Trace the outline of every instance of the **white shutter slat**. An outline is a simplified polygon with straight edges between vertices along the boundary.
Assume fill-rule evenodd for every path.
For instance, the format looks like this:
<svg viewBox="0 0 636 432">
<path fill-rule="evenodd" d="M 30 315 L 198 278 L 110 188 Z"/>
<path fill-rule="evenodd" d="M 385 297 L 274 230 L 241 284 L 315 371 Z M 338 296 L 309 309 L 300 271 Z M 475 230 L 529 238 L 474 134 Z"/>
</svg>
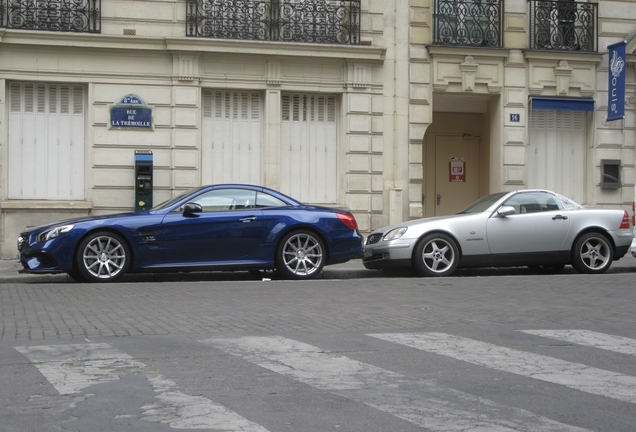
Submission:
<svg viewBox="0 0 636 432">
<path fill-rule="evenodd" d="M 22 162 L 23 158 L 22 133 L 24 127 L 23 123 L 22 106 L 22 87 L 16 83 L 11 83 L 9 92 L 11 100 L 10 105 L 8 136 L 8 187 L 7 193 L 9 199 L 19 199 L 22 195 Z"/>
<path fill-rule="evenodd" d="M 39 199 L 44 198 L 37 195 L 36 186 L 36 182 L 41 180 L 35 175 L 41 162 L 37 157 L 36 141 L 37 137 L 36 134 L 37 128 L 36 117 L 34 111 L 34 84 L 24 84 L 22 91 L 23 91 L 24 109 L 22 115 L 23 119 L 22 140 L 21 144 L 23 149 L 22 154 L 23 159 L 20 162 L 20 175 L 22 179 L 21 199 Z"/>
<path fill-rule="evenodd" d="M 206 89 L 204 93 L 203 102 L 202 155 L 203 159 L 202 168 L 202 177 L 206 183 L 246 183 L 261 184 L 261 178 L 261 103 L 261 96 L 259 92 L 210 90 Z"/>
<path fill-rule="evenodd" d="M 582 203 L 586 201 L 585 189 L 586 179 L 586 145 L 585 126 L 586 122 L 585 113 L 576 111 L 530 110 L 529 139 L 527 148 L 528 162 L 527 170 L 528 174 L 528 187 L 554 190 Z"/>
<path fill-rule="evenodd" d="M 282 106 L 281 151 L 281 191 L 307 203 L 338 203 L 337 187 L 338 183 L 337 147 L 337 106 L 335 96 L 315 94 L 299 94 L 284 92 L 281 97 Z"/>
<path fill-rule="evenodd" d="M 68 85 L 20 83 L 12 83 L 10 87 L 11 107 L 9 127 L 9 169 L 8 199 L 81 200 L 85 198 L 84 172 L 85 118 L 84 100 L 85 96 L 84 85 Z"/>
</svg>

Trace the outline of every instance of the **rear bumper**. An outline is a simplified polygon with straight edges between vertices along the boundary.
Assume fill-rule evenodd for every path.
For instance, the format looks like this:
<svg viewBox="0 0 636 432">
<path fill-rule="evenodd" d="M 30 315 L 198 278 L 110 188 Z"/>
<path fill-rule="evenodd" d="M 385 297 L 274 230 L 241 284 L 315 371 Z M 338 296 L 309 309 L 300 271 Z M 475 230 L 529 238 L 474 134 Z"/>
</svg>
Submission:
<svg viewBox="0 0 636 432">
<path fill-rule="evenodd" d="M 620 246 L 615 248 L 614 255 L 614 259 L 619 259 L 626 255 L 629 249 L 630 249 L 630 245 L 625 245 L 627 246 Z"/>
</svg>

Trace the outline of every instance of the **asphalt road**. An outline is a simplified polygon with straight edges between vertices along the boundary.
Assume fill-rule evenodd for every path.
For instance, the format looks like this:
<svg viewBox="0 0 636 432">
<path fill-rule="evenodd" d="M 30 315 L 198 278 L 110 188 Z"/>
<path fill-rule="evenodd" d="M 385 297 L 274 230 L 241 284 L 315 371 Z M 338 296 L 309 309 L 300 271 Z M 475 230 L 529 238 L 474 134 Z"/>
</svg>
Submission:
<svg viewBox="0 0 636 432">
<path fill-rule="evenodd" d="M 611 273 L 595 276 L 580 275 L 568 270 L 560 275 L 538 276 L 521 269 L 504 270 L 490 269 L 447 278 L 356 277 L 356 266 L 335 268 L 323 279 L 304 282 L 265 280 L 244 274 L 154 278 L 103 285 L 69 283 L 62 277 L 43 279 L 0 276 L 1 335 L 0 342 L 0 431 L 167 431 L 176 429 L 236 432 L 291 431 L 633 431 L 636 420 L 636 340 L 636 259 L 629 257 Z"/>
</svg>

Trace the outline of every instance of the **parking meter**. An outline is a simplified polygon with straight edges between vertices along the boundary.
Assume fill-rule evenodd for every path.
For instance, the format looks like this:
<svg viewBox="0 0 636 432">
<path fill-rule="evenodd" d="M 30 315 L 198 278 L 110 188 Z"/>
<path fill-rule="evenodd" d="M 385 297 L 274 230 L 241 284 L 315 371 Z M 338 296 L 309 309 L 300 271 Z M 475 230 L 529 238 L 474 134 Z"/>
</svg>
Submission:
<svg viewBox="0 0 636 432">
<path fill-rule="evenodd" d="M 151 150 L 135 150 L 135 211 L 150 210 L 153 205 L 152 192 L 153 194 L 153 155 Z"/>
</svg>

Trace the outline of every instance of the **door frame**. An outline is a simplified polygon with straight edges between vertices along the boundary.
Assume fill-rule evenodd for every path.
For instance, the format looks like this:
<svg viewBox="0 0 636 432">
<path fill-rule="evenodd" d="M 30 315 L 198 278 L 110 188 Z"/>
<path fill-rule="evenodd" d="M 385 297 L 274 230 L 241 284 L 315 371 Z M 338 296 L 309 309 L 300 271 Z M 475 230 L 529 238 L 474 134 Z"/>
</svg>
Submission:
<svg viewBox="0 0 636 432">
<path fill-rule="evenodd" d="M 480 139 L 479 172 L 479 196 L 490 194 L 491 172 L 491 132 L 493 120 L 488 112 L 434 112 L 433 114 L 433 121 L 427 129 L 424 136 L 422 160 L 422 165 L 424 172 L 422 190 L 422 217 L 430 217 L 435 216 L 436 174 L 436 140 L 438 135 L 459 135 L 467 139 Z"/>
</svg>

